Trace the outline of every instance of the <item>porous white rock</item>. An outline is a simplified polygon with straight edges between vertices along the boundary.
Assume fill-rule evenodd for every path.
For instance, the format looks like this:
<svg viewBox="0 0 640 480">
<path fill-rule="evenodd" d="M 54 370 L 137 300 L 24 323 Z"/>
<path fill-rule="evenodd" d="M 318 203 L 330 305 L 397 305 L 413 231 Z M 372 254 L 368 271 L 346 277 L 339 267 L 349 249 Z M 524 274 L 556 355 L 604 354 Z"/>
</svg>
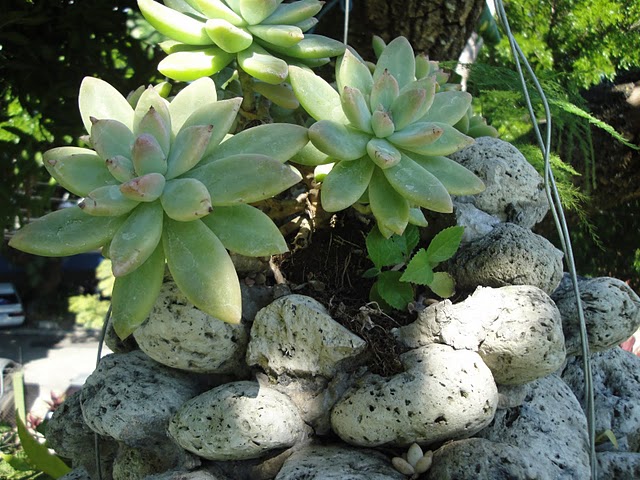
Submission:
<svg viewBox="0 0 640 480">
<path fill-rule="evenodd" d="M 640 453 L 636 452 L 628 452 L 606 451 L 604 452 L 596 452 L 597 462 L 598 478 L 603 479 L 628 480 L 638 480 L 640 477 Z"/>
<path fill-rule="evenodd" d="M 318 445 L 311 445 L 302 448 L 290 456 L 285 462 L 275 480 L 406 480 L 406 476 L 395 470 L 386 456 L 376 451 L 360 449 L 339 445 L 322 446 Z"/>
<path fill-rule="evenodd" d="M 557 375 L 550 375 L 530 383 L 530 391 L 522 406 L 498 410 L 491 425 L 479 432 L 478 436 L 496 442 L 504 443 L 528 452 L 544 470 L 551 474 L 545 478 L 556 480 L 590 479 L 588 436 L 586 418 L 576 397 L 568 386 Z"/>
<path fill-rule="evenodd" d="M 464 227 L 464 231 L 461 241 L 463 243 L 467 243 L 478 239 L 489 233 L 495 226 L 501 222 L 499 218 L 483 211 L 476 207 L 471 203 L 467 203 L 454 200 L 453 203 L 456 220 L 456 225 Z"/>
<path fill-rule="evenodd" d="M 275 449 L 290 447 L 303 438 L 308 430 L 293 402 L 285 395 L 257 382 L 240 381 L 225 384 L 208 391 L 186 402 L 171 420 L 168 431 L 172 438 L 183 448 L 201 457 L 212 460 L 240 460 L 257 458 Z"/>
<path fill-rule="evenodd" d="M 628 339 L 640 326 L 640 298 L 624 281 L 609 277 L 588 278 L 578 278 L 578 286 L 582 303 L 585 322 L 587 327 L 590 351 L 595 352 L 602 351 L 613 347 Z M 562 316 L 567 351 L 568 355 L 581 354 L 581 343 L 578 313 L 573 285 L 567 273 L 552 296 Z"/>
<path fill-rule="evenodd" d="M 480 137 L 471 145 L 449 156 L 477 175 L 485 184 L 485 190 L 478 194 L 466 197 L 457 197 L 457 201 L 467 202 L 504 222 L 514 223 L 526 228 L 530 228 L 543 219 L 549 208 L 544 188 L 544 180 L 536 170 L 514 146 L 507 142 L 493 137 Z"/>
<path fill-rule="evenodd" d="M 640 357 L 618 347 L 602 352 L 591 354 L 591 365 L 595 402 L 595 428 L 597 432 L 612 431 L 616 437 L 621 450 L 640 452 Z M 562 378 L 571 388 L 584 407 L 584 378 L 582 357 L 572 357 L 568 362 L 562 374 Z"/>
<path fill-rule="evenodd" d="M 166 367 L 154 361 L 142 352 L 138 350 L 124 354 L 113 354 L 103 357 L 95 371 L 88 377 L 81 391 L 80 400 L 84 420 L 91 429 L 101 435 L 109 436 L 132 447 L 147 447 L 166 438 L 166 427 L 170 418 L 184 402 L 198 394 L 201 388 L 197 379 L 188 373 Z"/>
<path fill-rule="evenodd" d="M 500 287 L 510 285 L 530 285 L 535 286 L 550 294 L 557 288 L 562 278 L 562 252 L 554 247 L 548 240 L 522 227 L 512 223 L 503 223 L 495 226 L 491 232 L 477 240 L 461 246 L 454 258 L 448 262 L 447 270 L 456 280 L 456 285 L 459 289 L 472 290 L 479 286 Z"/>
<path fill-rule="evenodd" d="M 149 476 L 167 471 L 176 467 L 183 463 L 187 453 L 165 437 L 165 441 L 160 445 L 148 445 L 152 448 L 136 448 L 130 447 L 124 444 L 120 444 L 119 448 L 112 467 L 112 474 L 113 480 L 145 479 Z"/>
<path fill-rule="evenodd" d="M 246 369 L 244 358 L 248 341 L 248 327 L 243 323 L 235 325 L 224 322 L 205 313 L 188 301 L 172 280 L 164 283 L 154 306 L 147 319 L 133 334 L 141 350 L 156 361 L 171 367 L 194 372 L 223 374 L 241 372 Z"/>
<path fill-rule="evenodd" d="M 265 370 L 276 374 L 311 375 L 333 376 L 341 362 L 364 351 L 366 342 L 332 319 L 323 305 L 309 297 L 294 294 L 280 297 L 263 309 L 259 311 L 252 326 L 246 358 L 249 365 L 259 365 Z"/>
<path fill-rule="evenodd" d="M 384 445 L 407 446 L 415 442 L 423 445 L 445 440 L 468 437 L 485 427 L 492 419 L 498 403 L 497 388 L 490 371 L 476 352 L 458 351 L 446 345 L 433 344 L 410 351 L 400 357 L 406 371 L 388 378 L 372 375 L 364 379 L 346 393 L 333 408 L 331 419 L 332 429 L 345 441 L 353 445 L 370 447 Z"/>
<path fill-rule="evenodd" d="M 92 480 L 92 477 L 87 471 L 84 467 L 76 467 L 66 474 L 59 478 L 59 480 Z"/>
</svg>

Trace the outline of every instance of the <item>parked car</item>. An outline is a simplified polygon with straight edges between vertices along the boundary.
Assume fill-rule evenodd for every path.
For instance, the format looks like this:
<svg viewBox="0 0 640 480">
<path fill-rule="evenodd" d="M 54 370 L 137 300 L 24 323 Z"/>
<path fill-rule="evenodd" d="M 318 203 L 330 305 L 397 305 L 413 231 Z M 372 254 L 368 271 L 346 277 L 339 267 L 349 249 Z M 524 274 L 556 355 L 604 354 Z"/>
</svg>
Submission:
<svg viewBox="0 0 640 480">
<path fill-rule="evenodd" d="M 14 286 L 10 283 L 0 283 L 0 327 L 18 326 L 24 323 L 25 319 L 24 309 L 23 308 L 22 303 Z"/>
</svg>

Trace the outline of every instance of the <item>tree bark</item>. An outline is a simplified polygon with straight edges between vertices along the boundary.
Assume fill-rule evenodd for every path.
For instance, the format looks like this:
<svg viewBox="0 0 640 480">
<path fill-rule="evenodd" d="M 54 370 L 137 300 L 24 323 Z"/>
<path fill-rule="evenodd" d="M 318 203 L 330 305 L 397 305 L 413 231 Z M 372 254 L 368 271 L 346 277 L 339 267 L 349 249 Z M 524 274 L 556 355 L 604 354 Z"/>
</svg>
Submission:
<svg viewBox="0 0 640 480">
<path fill-rule="evenodd" d="M 373 35 L 378 35 L 388 42 L 398 36 L 405 36 L 411 43 L 416 53 L 425 53 L 433 60 L 456 60 L 462 51 L 467 40 L 473 31 L 486 0 L 352 0 L 352 9 L 350 14 L 349 37 L 349 44 L 365 57 L 372 55 L 371 40 Z M 318 32 L 338 39 L 343 39 L 344 13 L 338 5 L 324 16 L 318 26 Z"/>
</svg>

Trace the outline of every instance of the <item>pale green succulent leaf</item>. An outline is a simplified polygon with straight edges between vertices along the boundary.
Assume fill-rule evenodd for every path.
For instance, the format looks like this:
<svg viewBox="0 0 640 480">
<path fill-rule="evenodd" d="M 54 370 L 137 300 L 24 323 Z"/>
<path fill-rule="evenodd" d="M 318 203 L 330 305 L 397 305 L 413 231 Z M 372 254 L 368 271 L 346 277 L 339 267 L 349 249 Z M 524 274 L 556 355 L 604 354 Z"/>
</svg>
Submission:
<svg viewBox="0 0 640 480">
<path fill-rule="evenodd" d="M 373 85 L 373 77 L 368 67 L 350 49 L 346 49 L 344 55 L 337 60 L 336 67 L 336 82 L 338 90 L 342 92 L 345 87 L 357 88 L 367 99 Z"/>
<path fill-rule="evenodd" d="M 298 23 L 310 18 L 317 14 L 322 8 L 323 2 L 319 0 L 301 0 L 289 3 L 283 3 L 278 6 L 275 11 L 261 22 L 264 25 L 290 25 Z"/>
<path fill-rule="evenodd" d="M 498 138 L 499 134 L 496 128 L 492 126 L 484 124 L 479 124 L 469 128 L 466 132 L 467 135 L 473 138 L 477 138 L 486 136 L 491 137 Z"/>
<path fill-rule="evenodd" d="M 319 150 L 310 142 L 309 142 L 289 160 L 294 163 L 310 166 L 321 166 L 334 162 L 335 160 Z"/>
<path fill-rule="evenodd" d="M 441 213 L 451 213 L 453 210 L 452 202 L 449 194 L 446 189 L 435 176 L 423 168 L 410 158 L 403 154 L 402 159 L 397 165 L 382 171 L 393 188 L 407 199 L 411 204 L 423 207 L 430 210 Z"/>
<path fill-rule="evenodd" d="M 130 129 L 121 122 L 111 119 L 94 119 L 91 129 L 90 139 L 92 147 L 101 158 L 106 160 L 115 156 L 120 155 L 127 157 L 131 156 L 131 150 L 134 140 L 134 136 Z"/>
<path fill-rule="evenodd" d="M 145 18 L 157 31 L 170 38 L 186 44 L 195 45 L 207 45 L 211 44 L 211 40 L 206 33 L 204 26 L 204 22 L 152 0 L 138 0 L 138 5 L 142 14 Z"/>
<path fill-rule="evenodd" d="M 195 0 L 163 0 L 163 3 L 168 7 L 174 10 L 178 11 L 182 13 L 186 13 L 195 16 L 201 16 L 203 12 L 201 10 Z"/>
<path fill-rule="evenodd" d="M 235 26 L 240 27 L 247 25 L 243 18 L 226 5 L 222 0 L 195 0 L 195 2 L 203 13 L 210 19 L 216 18 L 225 20 Z"/>
<path fill-rule="evenodd" d="M 163 234 L 163 244 L 168 266 L 172 276 L 178 287 L 191 303 L 204 312 L 225 322 L 235 324 L 241 321 L 241 295 L 239 281 L 233 264 L 224 246 L 214 233 L 200 219 L 189 222 L 182 222 L 166 219 Z"/>
<path fill-rule="evenodd" d="M 386 45 L 379 58 L 373 76 L 375 82 L 383 73 L 386 70 L 395 78 L 401 88 L 415 80 L 415 57 L 414 52 L 408 40 L 404 37 L 397 37 Z"/>
<path fill-rule="evenodd" d="M 419 151 L 428 145 L 439 139 L 444 133 L 444 129 L 435 123 L 421 122 L 417 122 L 409 125 L 403 129 L 396 132 L 388 136 L 388 140 L 399 148 L 403 148 L 412 151 Z"/>
<path fill-rule="evenodd" d="M 455 282 L 452 276 L 445 272 L 435 272 L 432 280 L 428 286 L 434 293 L 442 298 L 449 298 L 455 294 Z"/>
<path fill-rule="evenodd" d="M 268 156 L 256 154 L 242 154 L 226 157 L 197 168 L 185 174 L 185 178 L 195 178 L 204 183 L 211 195 L 213 207 L 233 205 L 241 203 L 252 203 L 272 197 L 299 182 L 302 178 L 299 172 L 290 166 Z"/>
<path fill-rule="evenodd" d="M 422 210 L 418 207 L 414 207 L 410 208 L 409 217 L 409 224 L 414 225 L 420 227 L 428 227 L 428 222 Z"/>
<path fill-rule="evenodd" d="M 426 255 L 428 260 L 431 264 L 433 266 L 450 259 L 457 251 L 461 242 L 464 231 L 464 227 L 460 226 L 453 226 L 444 229 L 437 234 L 430 243 L 426 251 Z"/>
<path fill-rule="evenodd" d="M 382 107 L 383 110 L 388 111 L 393 103 L 399 95 L 399 85 L 395 78 L 387 71 L 383 71 L 374 81 L 371 91 L 369 103 L 372 111 L 374 111 Z"/>
<path fill-rule="evenodd" d="M 252 35 L 244 29 L 235 26 L 227 20 L 216 18 L 207 20 L 205 28 L 207 33 L 213 42 L 224 51 L 230 53 L 237 53 L 249 47 L 253 41 Z"/>
<path fill-rule="evenodd" d="M 224 0 L 225 2 L 235 13 L 239 15 L 241 14 L 240 5 L 240 0 Z"/>
<path fill-rule="evenodd" d="M 450 125 L 454 125 L 465 115 L 471 104 L 472 97 L 468 92 L 454 91 L 445 91 L 436 93 L 432 104 L 427 113 L 422 117 L 420 121 L 425 122 L 433 122 L 444 123 Z"/>
<path fill-rule="evenodd" d="M 386 42 L 379 36 L 377 35 L 373 35 L 372 42 L 372 47 L 376 58 L 379 59 L 383 51 L 386 46 Z"/>
<path fill-rule="evenodd" d="M 292 47 L 304 39 L 305 37 L 302 31 L 299 27 L 292 25 L 256 25 L 248 26 L 247 29 L 250 33 L 268 44 L 286 48 Z"/>
<path fill-rule="evenodd" d="M 108 170 L 104 160 L 99 157 L 93 150 L 77 147 L 59 147 L 46 151 L 43 156 L 43 164 L 52 177 L 64 188 L 70 192 L 82 198 L 97 188 L 118 183 Z"/>
<path fill-rule="evenodd" d="M 137 136 L 140 132 L 139 126 L 141 121 L 148 113 L 152 107 L 158 115 L 159 114 L 165 124 L 171 129 L 171 118 L 168 106 L 169 106 L 169 102 L 165 99 L 161 97 L 153 87 L 149 87 L 143 92 L 138 101 L 134 111 L 133 132 Z"/>
<path fill-rule="evenodd" d="M 341 99 L 343 111 L 352 126 L 364 132 L 373 133 L 371 122 L 372 116 L 366 99 L 359 89 L 346 86 L 342 89 Z"/>
<path fill-rule="evenodd" d="M 458 163 L 444 156 L 435 156 L 429 157 L 417 154 L 412 154 L 411 157 L 417 163 L 435 176 L 445 187 L 450 194 L 455 195 L 472 195 L 484 191 L 485 187 L 483 181 L 472 172 Z"/>
<path fill-rule="evenodd" d="M 247 73 L 257 79 L 272 84 L 279 84 L 286 80 L 288 73 L 288 66 L 285 61 L 272 55 L 255 42 L 247 48 L 237 54 L 238 65 Z"/>
<path fill-rule="evenodd" d="M 275 104 L 283 108 L 293 110 L 297 109 L 300 105 L 300 104 L 293 91 L 290 85 L 286 83 L 275 85 L 259 81 L 255 81 L 253 86 L 255 92 L 260 94 Z"/>
<path fill-rule="evenodd" d="M 316 26 L 319 22 L 315 17 L 311 17 L 302 21 L 292 24 L 298 27 L 303 33 L 307 32 Z"/>
<path fill-rule="evenodd" d="M 167 216 L 172 219 L 178 221 L 191 221 L 208 215 L 212 212 L 211 197 L 205 185 L 197 179 L 189 178 L 181 178 L 168 181 L 160 199 L 162 207 Z"/>
<path fill-rule="evenodd" d="M 24 226 L 16 232 L 9 242 L 9 246 L 30 254 L 51 257 L 57 257 L 73 255 L 90 251 L 101 247 L 109 241 L 127 217 L 99 217 L 90 215 L 82 211 L 78 206 L 75 206 L 52 212 Z"/>
<path fill-rule="evenodd" d="M 334 212 L 346 209 L 358 201 L 366 190 L 370 182 L 375 166 L 366 156 L 359 159 L 346 162 L 344 161 L 336 163 L 324 179 L 322 183 L 321 192 L 321 202 L 324 209 L 329 212 Z"/>
<path fill-rule="evenodd" d="M 194 111 L 206 105 L 216 104 L 217 98 L 216 86 L 212 79 L 208 77 L 203 77 L 189 84 L 177 94 L 169 104 L 169 109 L 172 121 L 171 125 L 173 134 L 176 135 L 181 129 L 185 122 Z"/>
<path fill-rule="evenodd" d="M 334 57 L 344 53 L 345 47 L 343 43 L 325 36 L 312 34 L 305 34 L 303 39 L 289 47 L 285 47 L 269 42 L 268 48 L 276 52 L 284 54 L 291 57 L 302 59 L 318 59 L 328 57 Z"/>
<path fill-rule="evenodd" d="M 408 264 L 400 279 L 401 282 L 408 282 L 420 285 L 428 285 L 433 281 L 434 273 L 426 250 L 423 248 L 418 251 L 411 259 Z"/>
<path fill-rule="evenodd" d="M 400 93 L 391 105 L 390 110 L 396 129 L 400 130 L 415 122 L 425 115 L 429 108 L 428 95 L 426 89 L 409 89 Z"/>
<path fill-rule="evenodd" d="M 121 122 L 131 130 L 133 130 L 133 121 L 134 113 L 133 109 L 124 96 L 108 83 L 102 80 L 91 77 L 85 77 L 81 84 L 78 101 L 81 117 L 87 133 L 91 132 L 91 117 L 99 119 L 112 119 Z"/>
<path fill-rule="evenodd" d="M 434 141 L 426 143 L 420 146 L 416 145 L 409 147 L 403 147 L 408 150 L 422 155 L 433 156 L 442 156 L 449 155 L 456 152 L 461 149 L 474 144 L 474 139 L 460 132 L 450 125 L 444 123 L 432 122 L 431 124 L 440 129 L 444 132 Z"/>
<path fill-rule="evenodd" d="M 367 145 L 367 152 L 372 161 L 379 167 L 382 169 L 390 168 L 396 165 L 400 162 L 402 156 L 401 152 L 385 139 L 379 138 L 372 138 Z"/>
<path fill-rule="evenodd" d="M 164 75 L 174 80 L 188 82 L 213 75 L 221 70 L 225 67 L 234 59 L 235 55 L 226 52 L 216 46 L 194 51 L 180 51 L 172 53 L 162 60 L 158 65 L 158 71 Z"/>
<path fill-rule="evenodd" d="M 255 25 L 258 24 L 273 13 L 281 2 L 283 0 L 239 0 L 240 15 L 251 25 Z"/>
<path fill-rule="evenodd" d="M 137 137 L 131 150 L 131 158 L 136 174 L 140 176 L 150 173 L 157 173 L 164 175 L 167 170 L 167 157 L 165 152 L 162 147 L 153 135 L 144 133 Z"/>
<path fill-rule="evenodd" d="M 158 243 L 152 254 L 136 269 L 127 275 L 116 278 L 114 283 L 111 302 L 112 308 L 111 316 L 114 329 L 120 339 L 125 339 L 139 327 L 147 318 L 157 300 L 162 286 L 165 269 L 165 258 L 162 243 Z"/>
<path fill-rule="evenodd" d="M 382 139 L 389 137 L 393 134 L 395 130 L 395 126 L 393 121 L 389 112 L 380 105 L 373 113 L 371 119 L 371 126 L 373 131 L 375 135 L 378 139 Z"/>
<path fill-rule="evenodd" d="M 187 120 L 173 142 L 167 162 L 166 179 L 172 179 L 190 170 L 200 162 L 205 154 L 211 141 L 214 128 L 213 124 L 209 124 L 201 125 L 199 124 L 187 126 L 190 120 Z"/>
<path fill-rule="evenodd" d="M 289 77 L 292 87 L 302 106 L 315 120 L 331 120 L 343 124 L 347 124 L 348 120 L 344 114 L 342 108 L 340 96 L 324 79 L 312 72 L 292 65 L 289 69 Z"/>
<path fill-rule="evenodd" d="M 147 134 L 153 136 L 157 141 L 161 148 L 161 149 L 165 156 L 168 155 L 172 137 L 171 124 L 154 108 L 150 110 L 143 116 L 138 125 L 138 135 L 142 135 Z M 170 119 L 170 114 L 167 109 L 167 115 Z"/>
<path fill-rule="evenodd" d="M 377 223 L 387 229 L 398 235 L 402 235 L 407 225 L 409 218 L 409 205 L 406 199 L 401 195 L 389 184 L 381 170 L 376 168 L 373 173 L 368 189 L 370 206 Z"/>
<path fill-rule="evenodd" d="M 126 197 L 121 191 L 122 185 L 110 185 L 97 188 L 89 193 L 78 205 L 81 208 L 88 214 L 96 216 L 119 216 L 131 211 L 140 202 Z"/>
<path fill-rule="evenodd" d="M 121 184 L 119 188 L 120 193 L 130 201 L 147 203 L 156 201 L 162 195 L 166 182 L 165 178 L 161 173 L 152 172 L 134 178 Z M 85 199 L 83 203 L 86 209 L 90 207 L 94 210 L 100 208 L 100 204 L 93 206 L 88 200 L 96 196 L 95 192 L 91 192 Z M 100 214 L 92 211 L 91 214 Z"/>
<path fill-rule="evenodd" d="M 360 158 L 367 153 L 367 144 L 372 136 L 331 120 L 320 120 L 311 126 L 308 132 L 309 138 L 319 150 L 334 158 L 348 161 Z"/>
<path fill-rule="evenodd" d="M 227 249 L 238 254 L 253 257 L 269 256 L 284 253 L 288 251 L 286 242 L 277 227 L 269 217 L 257 208 L 244 204 L 228 206 L 219 206 L 209 215 L 202 219 L 203 223 L 213 231 Z"/>
</svg>

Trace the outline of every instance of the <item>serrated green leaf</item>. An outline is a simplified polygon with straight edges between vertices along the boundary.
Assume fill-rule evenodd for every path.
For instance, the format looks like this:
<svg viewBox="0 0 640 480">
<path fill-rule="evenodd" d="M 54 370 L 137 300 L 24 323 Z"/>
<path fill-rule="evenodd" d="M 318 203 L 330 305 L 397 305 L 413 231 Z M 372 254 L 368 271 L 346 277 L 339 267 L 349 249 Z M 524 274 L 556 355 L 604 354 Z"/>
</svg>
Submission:
<svg viewBox="0 0 640 480">
<path fill-rule="evenodd" d="M 453 226 L 442 230 L 432 239 L 426 251 L 430 262 L 434 266 L 441 262 L 449 259 L 455 254 L 459 247 L 464 231 L 464 227 L 460 226 Z"/>
<path fill-rule="evenodd" d="M 407 250 L 406 238 L 399 235 L 394 235 L 388 238 L 385 238 L 376 225 L 367 236 L 366 241 L 367 251 L 370 258 L 376 267 L 380 269 L 386 266 L 393 266 L 404 262 L 407 258 L 406 250 Z"/>
<path fill-rule="evenodd" d="M 411 254 L 420 241 L 420 233 L 418 228 L 414 225 L 408 225 L 403 234 L 406 240 L 406 252 L 407 258 Z"/>
<path fill-rule="evenodd" d="M 412 286 L 408 283 L 400 282 L 401 272 L 395 271 L 383 271 L 378 277 L 377 286 L 377 290 L 381 297 L 392 307 L 398 310 L 405 310 L 414 297 L 414 292 Z"/>
<path fill-rule="evenodd" d="M 433 281 L 434 273 L 430 264 L 428 255 L 425 249 L 420 249 L 413 257 L 407 266 L 404 272 L 400 278 L 400 282 L 408 282 L 421 285 L 428 285 Z"/>
<path fill-rule="evenodd" d="M 433 276 L 432 282 L 428 285 L 431 290 L 436 294 L 442 298 L 448 298 L 452 296 L 455 292 L 455 281 L 448 273 L 444 272 L 435 272 Z"/>
</svg>

